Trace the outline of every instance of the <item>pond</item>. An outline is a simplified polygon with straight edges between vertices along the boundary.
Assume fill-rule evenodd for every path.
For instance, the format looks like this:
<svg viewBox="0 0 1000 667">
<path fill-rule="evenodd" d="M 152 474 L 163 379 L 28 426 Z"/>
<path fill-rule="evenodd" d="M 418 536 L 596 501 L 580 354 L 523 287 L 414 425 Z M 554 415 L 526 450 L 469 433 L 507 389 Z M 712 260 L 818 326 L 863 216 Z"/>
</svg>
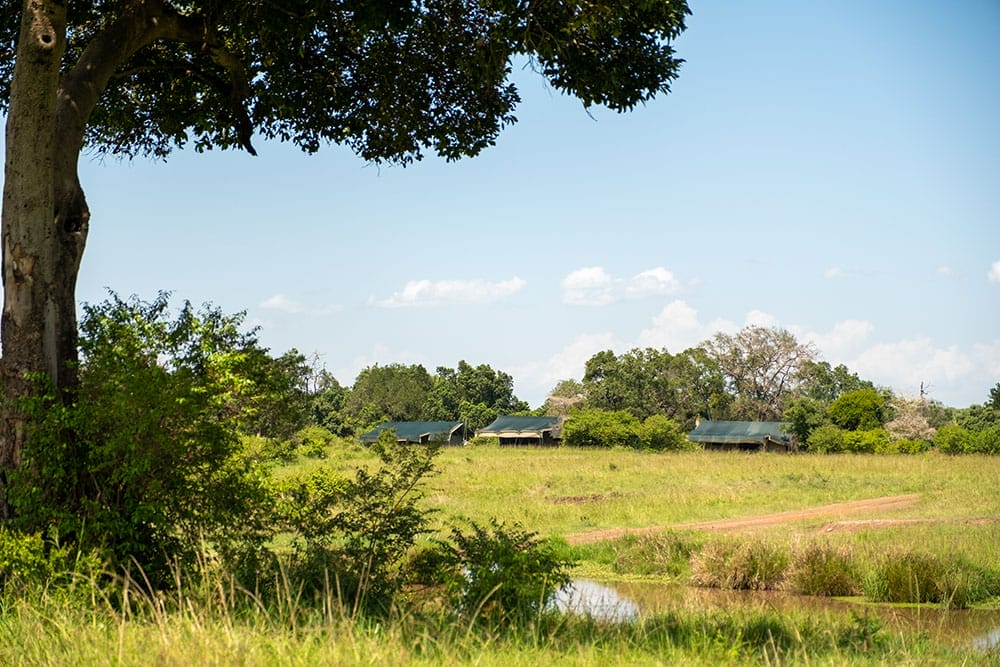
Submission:
<svg viewBox="0 0 1000 667">
<path fill-rule="evenodd" d="M 950 610 L 936 607 L 877 605 L 830 598 L 795 595 L 766 591 L 728 591 L 690 587 L 674 584 L 631 582 L 604 583 L 578 578 L 568 588 L 561 591 L 554 603 L 558 609 L 614 621 L 633 621 L 644 615 L 671 610 L 702 611 L 716 609 L 756 608 L 777 611 L 805 610 L 878 615 L 887 627 L 925 633 L 932 641 L 957 647 L 970 647 L 983 652 L 1000 648 L 1000 610 Z"/>
</svg>

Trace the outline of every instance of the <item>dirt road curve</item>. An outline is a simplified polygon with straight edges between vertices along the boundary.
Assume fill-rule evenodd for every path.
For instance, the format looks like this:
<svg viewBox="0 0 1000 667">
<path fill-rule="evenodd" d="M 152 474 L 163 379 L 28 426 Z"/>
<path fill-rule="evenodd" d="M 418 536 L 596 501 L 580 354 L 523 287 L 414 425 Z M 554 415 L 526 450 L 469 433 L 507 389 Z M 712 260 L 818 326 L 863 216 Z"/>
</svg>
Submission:
<svg viewBox="0 0 1000 667">
<path fill-rule="evenodd" d="M 900 509 L 911 505 L 919 498 L 919 494 L 906 494 L 832 504 L 797 510 L 703 522 L 679 524 L 631 529 L 612 529 L 583 533 L 567 536 L 567 541 L 571 544 L 581 544 L 613 539 L 626 534 L 645 534 L 671 530 L 734 531 L 744 529 L 778 525 L 795 522 L 800 520 L 826 517 L 837 518 L 862 513 L 872 513 Z"/>
</svg>

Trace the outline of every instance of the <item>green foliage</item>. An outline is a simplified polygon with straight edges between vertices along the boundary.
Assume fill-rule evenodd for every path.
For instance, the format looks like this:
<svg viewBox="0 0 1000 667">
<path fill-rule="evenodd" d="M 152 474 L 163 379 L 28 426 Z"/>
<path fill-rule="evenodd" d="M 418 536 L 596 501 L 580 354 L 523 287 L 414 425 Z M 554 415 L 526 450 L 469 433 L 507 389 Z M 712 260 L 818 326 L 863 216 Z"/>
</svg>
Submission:
<svg viewBox="0 0 1000 667">
<path fill-rule="evenodd" d="M 791 332 L 783 329 L 749 326 L 734 334 L 720 332 L 704 344 L 707 355 L 721 369 L 728 390 L 735 398 L 729 410 L 733 419 L 776 421 L 781 418 L 786 402 L 795 396 L 805 363 L 813 361 L 816 351 L 811 345 L 799 343 Z"/>
<path fill-rule="evenodd" d="M 599 352 L 588 360 L 582 385 L 588 407 L 610 411 L 626 410 L 639 419 L 655 415 L 664 415 L 676 421 L 689 431 L 698 417 L 723 418 L 731 398 L 726 394 L 722 372 L 701 348 L 692 348 L 673 356 L 664 350 L 637 348 L 617 356 L 610 350 Z"/>
<path fill-rule="evenodd" d="M 982 430 L 972 435 L 966 451 L 970 453 L 985 454 L 989 454 L 993 455 L 1000 454 L 1000 425 L 996 425 Z"/>
<path fill-rule="evenodd" d="M 23 464 L 11 473 L 9 498 L 16 511 L 16 525 L 27 531 L 54 530 L 64 544 L 76 544 L 81 550 L 102 549 L 116 566 L 140 565 L 152 581 L 168 580 L 171 562 L 193 563 L 205 542 L 223 556 L 257 548 L 268 534 L 264 517 L 268 503 L 261 475 L 245 458 L 238 434 L 239 413 L 232 405 L 253 397 L 253 360 L 261 356 L 253 337 L 239 332 L 242 316 L 227 316 L 209 307 L 197 313 L 186 303 L 174 320 L 169 318 L 167 294 L 161 294 L 155 301 L 121 300 L 115 294 L 102 304 L 86 306 L 81 324 L 80 346 L 83 360 L 75 403 L 63 405 L 48 397 L 24 404 L 32 429 L 23 453 Z"/>
<path fill-rule="evenodd" d="M 817 401 L 824 404 L 829 404 L 843 394 L 859 390 L 868 389 L 874 390 L 875 386 L 871 382 L 860 379 L 856 373 L 851 373 L 845 365 L 841 364 L 832 368 L 827 361 L 808 361 L 803 363 L 800 372 L 801 385 L 800 389 L 804 397 Z"/>
<path fill-rule="evenodd" d="M 557 592 L 569 583 L 569 561 L 559 555 L 552 546 L 539 540 L 536 533 L 526 531 L 518 525 L 508 526 L 492 518 L 488 527 L 471 522 L 468 532 L 453 527 L 448 542 L 438 542 L 446 572 L 447 587 L 450 603 L 461 618 L 496 627 L 529 622 L 539 615 Z"/>
<path fill-rule="evenodd" d="M 308 426 L 296 433 L 291 439 L 291 444 L 293 451 L 312 458 L 326 458 L 328 448 L 336 441 L 336 436 L 326 429 L 319 426 Z"/>
<path fill-rule="evenodd" d="M 887 431 L 881 428 L 867 430 L 844 431 L 844 450 L 853 453 L 895 453 L 891 440 Z"/>
<path fill-rule="evenodd" d="M 420 507 L 423 480 L 433 472 L 433 460 L 438 450 L 432 446 L 415 446 L 398 443 L 391 433 L 384 433 L 371 447 L 380 463 L 374 470 L 359 468 L 352 479 L 324 469 L 286 481 L 281 490 L 283 514 L 288 527 L 295 535 L 296 551 L 291 573 L 313 592 L 331 594 L 331 586 L 353 608 L 382 613 L 388 611 L 405 578 L 399 567 L 417 537 L 426 531 L 431 510 Z"/>
<path fill-rule="evenodd" d="M 936 448 L 940 451 L 949 454 L 961 454 L 966 452 L 971 442 L 971 435 L 968 430 L 954 423 L 944 425 L 937 429 L 933 441 Z"/>
<path fill-rule="evenodd" d="M 642 448 L 659 451 L 668 450 L 690 450 L 697 449 L 698 445 L 688 439 L 686 435 L 675 422 L 663 415 L 652 415 L 636 428 L 639 443 Z"/>
<path fill-rule="evenodd" d="M 383 421 L 420 421 L 424 415 L 423 409 L 433 385 L 432 378 L 422 365 L 405 366 L 401 364 L 390 364 L 382 367 L 377 364 L 362 370 L 358 375 L 348 398 L 346 411 L 350 418 L 370 428 Z"/>
<path fill-rule="evenodd" d="M 886 418 L 886 401 L 884 396 L 874 389 L 860 389 L 842 394 L 829 406 L 828 415 L 834 424 L 846 430 L 869 430 L 881 427 Z"/>
<path fill-rule="evenodd" d="M 826 406 L 819 400 L 807 397 L 791 399 L 786 405 L 783 415 L 783 420 L 789 424 L 789 431 L 800 445 L 805 447 L 813 431 L 827 423 Z"/>
<path fill-rule="evenodd" d="M 836 453 L 845 451 L 845 431 L 837 426 L 830 424 L 825 424 L 814 429 L 811 433 L 807 441 L 807 448 L 809 452 L 820 453 Z"/>
<path fill-rule="evenodd" d="M 71 554 L 69 549 L 48 543 L 39 533 L 28 534 L 10 530 L 0 525 L 0 593 L 10 583 L 28 582 L 33 583 L 45 583 L 55 575 L 68 572 Z"/>
<path fill-rule="evenodd" d="M 1000 426 L 1000 409 L 992 407 L 989 403 L 985 405 L 974 405 L 962 410 L 958 410 L 955 415 L 955 422 L 959 425 L 971 432 L 978 432 L 996 426 Z"/>
<path fill-rule="evenodd" d="M 739 590 L 769 590 L 781 588 L 784 582 L 789 556 L 786 549 L 764 540 L 745 540 L 726 539 L 708 543 L 692 559 L 692 583 L 698 586 Z"/>
<path fill-rule="evenodd" d="M 565 445 L 573 447 L 620 447 L 639 448 L 641 444 L 638 434 L 640 423 L 632 414 L 624 410 L 610 411 L 595 409 L 586 409 L 573 413 L 566 421 L 563 428 L 563 441 Z"/>
<path fill-rule="evenodd" d="M 513 392 L 513 378 L 507 373 L 496 371 L 486 364 L 472 366 L 463 360 L 458 363 L 457 370 L 438 366 L 420 419 L 431 421 L 458 420 L 464 422 L 468 431 L 472 433 L 494 421 L 498 416 L 514 414 L 528 410 L 528 404 L 515 396 Z"/>
</svg>

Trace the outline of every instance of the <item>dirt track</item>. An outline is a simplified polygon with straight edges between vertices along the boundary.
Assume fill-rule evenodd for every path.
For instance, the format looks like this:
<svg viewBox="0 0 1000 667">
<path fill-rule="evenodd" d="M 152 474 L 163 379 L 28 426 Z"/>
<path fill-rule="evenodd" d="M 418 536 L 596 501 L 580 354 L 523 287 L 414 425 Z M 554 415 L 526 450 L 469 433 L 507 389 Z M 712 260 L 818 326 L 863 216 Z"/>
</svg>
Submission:
<svg viewBox="0 0 1000 667">
<path fill-rule="evenodd" d="M 703 522 L 678 524 L 631 529 L 610 529 L 570 535 L 566 539 L 571 544 L 589 543 L 612 539 L 628 534 L 646 534 L 670 530 L 733 531 L 791 523 L 802 520 L 827 517 L 838 518 L 861 513 L 872 513 L 900 509 L 912 505 L 919 498 L 919 494 L 908 494 L 832 504 L 797 510 Z M 906 519 L 878 519 L 881 525 L 906 522 Z"/>
</svg>

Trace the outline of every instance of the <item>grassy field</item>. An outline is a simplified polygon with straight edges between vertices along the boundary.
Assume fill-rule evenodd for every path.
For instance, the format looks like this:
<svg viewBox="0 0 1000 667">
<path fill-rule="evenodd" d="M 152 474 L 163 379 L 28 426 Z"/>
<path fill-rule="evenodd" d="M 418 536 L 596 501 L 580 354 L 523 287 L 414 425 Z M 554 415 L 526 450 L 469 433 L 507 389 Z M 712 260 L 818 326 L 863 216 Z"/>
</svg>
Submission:
<svg viewBox="0 0 1000 667">
<path fill-rule="evenodd" d="M 920 542 L 941 537 L 941 547 L 955 544 L 955 535 L 980 534 L 1000 550 L 1000 477 L 1000 458 L 977 456 L 798 455 L 707 452 L 654 453 L 625 450 L 591 450 L 485 447 L 444 448 L 437 458 L 437 474 L 427 481 L 427 505 L 439 509 L 436 520 L 440 526 L 461 518 L 482 522 L 491 517 L 520 524 L 545 536 L 560 537 L 601 529 L 665 526 L 809 508 L 832 503 L 906 494 L 920 495 L 912 506 L 878 515 L 882 518 L 923 519 L 926 523 L 889 530 L 895 540 L 914 532 Z M 347 471 L 370 460 L 358 446 L 333 451 L 327 460 L 305 460 L 279 471 L 280 475 L 296 474 L 315 466 L 334 466 Z M 789 535 L 819 530 L 832 520 L 824 517 L 768 528 L 770 534 Z"/>
<path fill-rule="evenodd" d="M 6 601 L 0 611 L 0 664 L 157 665 L 472 664 L 482 665 L 845 664 L 1000 664 L 1000 655 L 939 644 L 924 634 L 880 630 L 867 615 L 765 608 L 726 610 L 685 606 L 621 625 L 568 616 L 505 633 L 452 625 L 439 617 L 410 609 L 380 622 L 351 619 L 331 606 L 303 605 L 292 590 L 278 606 L 257 604 L 252 593 L 235 589 L 221 577 L 183 586 L 170 597 L 132 595 L 127 611 L 83 586 L 84 595 L 47 591 Z M 637 452 L 473 447 L 442 450 L 437 460 L 437 474 L 427 480 L 425 503 L 437 509 L 433 519 L 438 530 L 459 519 L 484 523 L 492 516 L 558 540 L 593 530 L 665 526 L 771 513 L 876 497 L 919 494 L 911 504 L 873 516 L 853 515 L 849 519 L 916 519 L 920 522 L 875 524 L 829 531 L 833 517 L 808 518 L 744 531 L 738 536 L 787 546 L 815 539 L 875 554 L 901 548 L 968 560 L 1000 573 L 1000 459 L 983 457 L 907 456 L 829 456 L 690 452 L 657 454 Z M 629 539 L 574 549 L 581 571 L 607 579 L 677 579 L 678 572 L 645 568 L 659 550 L 684 541 L 702 544 L 734 536 L 683 530 L 681 536 L 639 545 L 621 558 Z M 327 459 L 304 459 L 276 471 L 277 476 L 296 475 L 318 466 L 349 470 L 372 462 L 366 450 L 348 444 L 331 451 Z"/>
</svg>

